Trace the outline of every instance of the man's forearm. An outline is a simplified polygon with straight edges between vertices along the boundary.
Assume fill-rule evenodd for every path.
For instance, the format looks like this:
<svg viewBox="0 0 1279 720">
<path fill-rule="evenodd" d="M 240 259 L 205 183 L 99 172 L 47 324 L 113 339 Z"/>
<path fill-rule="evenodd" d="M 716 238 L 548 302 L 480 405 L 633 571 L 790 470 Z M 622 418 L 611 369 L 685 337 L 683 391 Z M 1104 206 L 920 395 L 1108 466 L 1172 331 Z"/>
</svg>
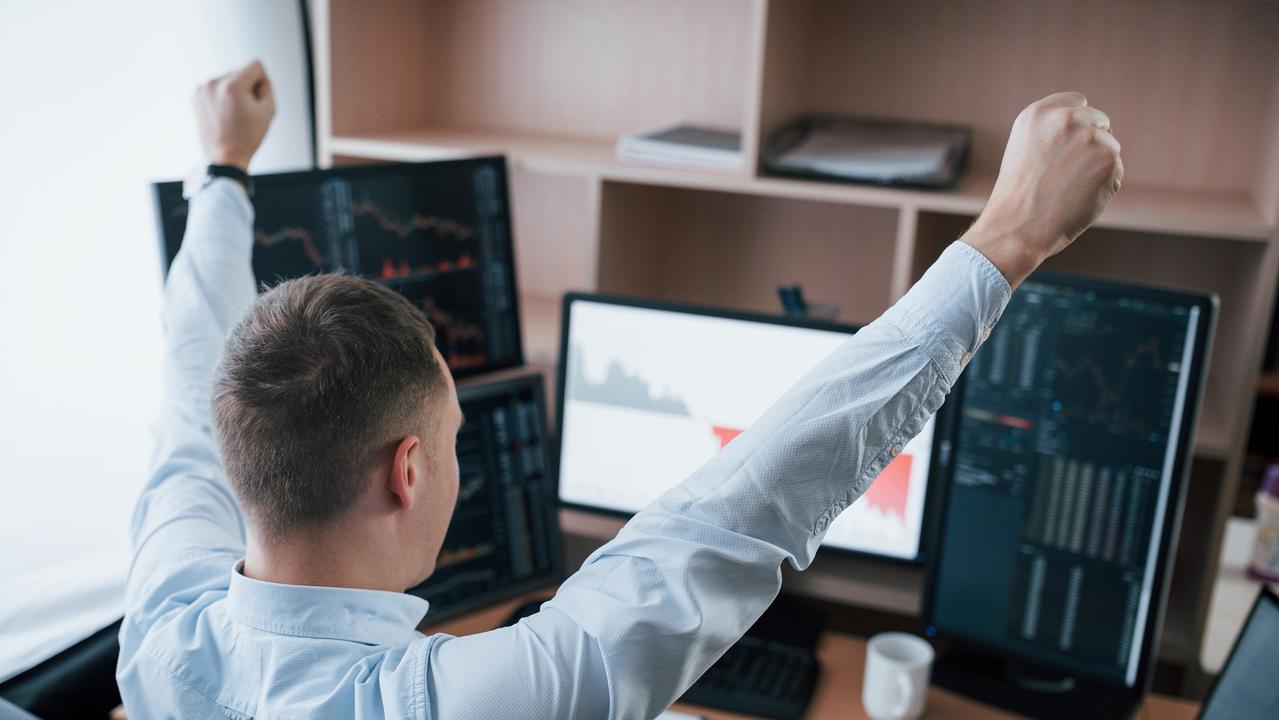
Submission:
<svg viewBox="0 0 1279 720">
<path fill-rule="evenodd" d="M 166 281 L 164 311 L 165 332 L 164 349 L 165 397 L 156 433 L 157 442 L 153 475 L 147 487 L 153 487 L 175 472 L 175 464 L 185 472 L 220 482 L 222 466 L 211 431 L 211 392 L 214 368 L 228 333 L 256 297 L 251 265 L 252 223 L 253 210 L 242 187 L 230 179 L 217 179 L 192 199 L 182 247 L 174 261 Z"/>
<path fill-rule="evenodd" d="M 164 316 L 165 329 L 164 352 L 165 391 L 163 408 L 156 430 L 156 453 L 149 490 L 175 474 L 196 475 L 211 482 L 221 483 L 222 465 L 211 432 L 210 405 L 214 367 L 228 333 L 254 299 L 255 291 L 250 259 L 253 209 L 240 185 L 229 179 L 217 179 L 191 200 L 184 242 L 170 270 L 165 289 Z M 135 525 L 142 524 L 142 517 L 135 517 Z"/>
<path fill-rule="evenodd" d="M 242 187 L 233 180 L 218 178 L 192 199 L 182 248 L 171 267 L 165 290 L 166 362 L 170 390 L 200 388 L 206 394 L 216 360 L 227 334 L 252 302 L 256 294 L 251 266 L 253 209 Z"/>
</svg>

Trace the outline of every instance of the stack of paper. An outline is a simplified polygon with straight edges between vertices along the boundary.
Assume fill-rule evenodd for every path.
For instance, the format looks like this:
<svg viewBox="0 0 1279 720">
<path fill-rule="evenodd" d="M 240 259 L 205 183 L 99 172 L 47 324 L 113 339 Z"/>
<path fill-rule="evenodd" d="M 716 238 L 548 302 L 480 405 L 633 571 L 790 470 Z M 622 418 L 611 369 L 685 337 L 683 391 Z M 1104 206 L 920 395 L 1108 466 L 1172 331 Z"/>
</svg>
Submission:
<svg viewBox="0 0 1279 720">
<path fill-rule="evenodd" d="M 790 164 L 830 175 L 865 178 L 869 180 L 888 181 L 926 175 L 937 175 L 945 172 L 950 152 L 950 143 L 930 138 L 915 138 L 912 142 L 891 133 L 869 131 L 861 134 L 842 134 L 818 131 L 812 134 L 798 146 L 787 153 L 785 159 Z"/>
<path fill-rule="evenodd" d="M 808 177 L 873 183 L 944 187 L 953 184 L 962 170 L 967 153 L 969 131 L 962 127 L 851 118 L 813 117 L 793 122 L 775 134 L 765 158 L 765 166 L 773 173 Z"/>
<path fill-rule="evenodd" d="M 744 165 L 739 132 L 691 125 L 677 125 L 669 128 L 647 133 L 625 135 L 618 139 L 617 153 L 620 160 L 626 163 L 695 170 L 732 171 L 740 170 Z"/>
</svg>

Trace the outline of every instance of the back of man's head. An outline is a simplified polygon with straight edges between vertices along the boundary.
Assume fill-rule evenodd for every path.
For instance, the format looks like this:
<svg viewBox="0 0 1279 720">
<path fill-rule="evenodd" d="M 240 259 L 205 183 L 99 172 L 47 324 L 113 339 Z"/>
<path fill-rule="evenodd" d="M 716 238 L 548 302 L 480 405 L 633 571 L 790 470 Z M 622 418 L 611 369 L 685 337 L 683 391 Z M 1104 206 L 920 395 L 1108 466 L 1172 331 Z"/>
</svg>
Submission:
<svg viewBox="0 0 1279 720">
<path fill-rule="evenodd" d="M 368 485 L 370 474 L 382 455 L 392 451 L 403 437 L 433 432 L 447 387 L 445 372 L 434 349 L 434 331 L 422 313 L 403 297 L 372 282 L 351 276 L 328 274 L 289 280 L 262 294 L 229 336 L 213 388 L 213 417 L 216 435 L 230 481 L 257 532 L 273 538 L 324 526 L 352 507 Z"/>
</svg>

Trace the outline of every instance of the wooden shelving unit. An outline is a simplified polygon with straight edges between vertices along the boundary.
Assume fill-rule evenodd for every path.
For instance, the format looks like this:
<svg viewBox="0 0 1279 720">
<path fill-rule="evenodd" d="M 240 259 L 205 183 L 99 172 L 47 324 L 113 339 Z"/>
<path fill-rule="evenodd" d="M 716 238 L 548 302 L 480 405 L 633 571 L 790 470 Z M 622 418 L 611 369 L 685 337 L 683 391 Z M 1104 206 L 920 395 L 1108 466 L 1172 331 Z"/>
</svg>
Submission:
<svg viewBox="0 0 1279 720">
<path fill-rule="evenodd" d="M 1127 177 L 1123 191 L 1096 226 L 1049 265 L 1059 270 L 1216 293 L 1221 305 L 1162 650 L 1165 660 L 1195 668 L 1223 528 L 1240 468 L 1279 269 L 1279 42 L 1279 3 L 1266 1 L 1064 0 L 672 0 L 314 0 L 318 132 L 322 162 L 409 161 L 497 153 L 509 156 L 527 354 L 532 362 L 552 365 L 558 350 L 559 296 L 568 289 L 598 290 L 761 310 L 775 310 L 774 286 L 801 281 L 812 298 L 837 303 L 843 320 L 866 323 L 887 308 L 980 213 L 993 183 L 1010 123 L 1022 106 L 1053 91 L 1078 88 L 1109 113 L 1123 146 Z M 975 131 L 969 171 L 957 188 L 938 193 L 769 178 L 757 169 L 761 144 L 781 123 L 807 112 L 849 113 L 968 124 Z M 683 120 L 740 129 L 748 168 L 733 174 L 684 172 L 622 165 L 612 150 L 618 136 Z M 837 575 L 866 569 L 835 564 L 809 578 L 788 580 L 804 591 L 859 603 L 918 596 L 918 571 L 845 588 Z M 571 520 L 569 529 L 599 542 L 611 531 Z"/>
</svg>

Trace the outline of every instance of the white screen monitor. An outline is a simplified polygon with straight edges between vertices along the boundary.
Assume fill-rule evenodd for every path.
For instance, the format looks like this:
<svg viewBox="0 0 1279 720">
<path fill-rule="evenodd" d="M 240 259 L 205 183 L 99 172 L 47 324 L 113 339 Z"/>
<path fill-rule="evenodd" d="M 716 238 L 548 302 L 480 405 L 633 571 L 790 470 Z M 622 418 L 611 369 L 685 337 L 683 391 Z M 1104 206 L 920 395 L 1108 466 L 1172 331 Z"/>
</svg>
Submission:
<svg viewBox="0 0 1279 720">
<path fill-rule="evenodd" d="M 572 293 L 565 298 L 559 388 L 560 427 L 559 498 L 566 505 L 625 515 L 636 513 L 689 476 L 750 425 L 806 373 L 855 332 L 855 327 L 795 318 L 749 314 Z M 869 490 L 831 524 L 822 547 L 909 562 L 921 561 L 932 460 L 939 451 L 935 416 L 876 480 Z"/>
</svg>

